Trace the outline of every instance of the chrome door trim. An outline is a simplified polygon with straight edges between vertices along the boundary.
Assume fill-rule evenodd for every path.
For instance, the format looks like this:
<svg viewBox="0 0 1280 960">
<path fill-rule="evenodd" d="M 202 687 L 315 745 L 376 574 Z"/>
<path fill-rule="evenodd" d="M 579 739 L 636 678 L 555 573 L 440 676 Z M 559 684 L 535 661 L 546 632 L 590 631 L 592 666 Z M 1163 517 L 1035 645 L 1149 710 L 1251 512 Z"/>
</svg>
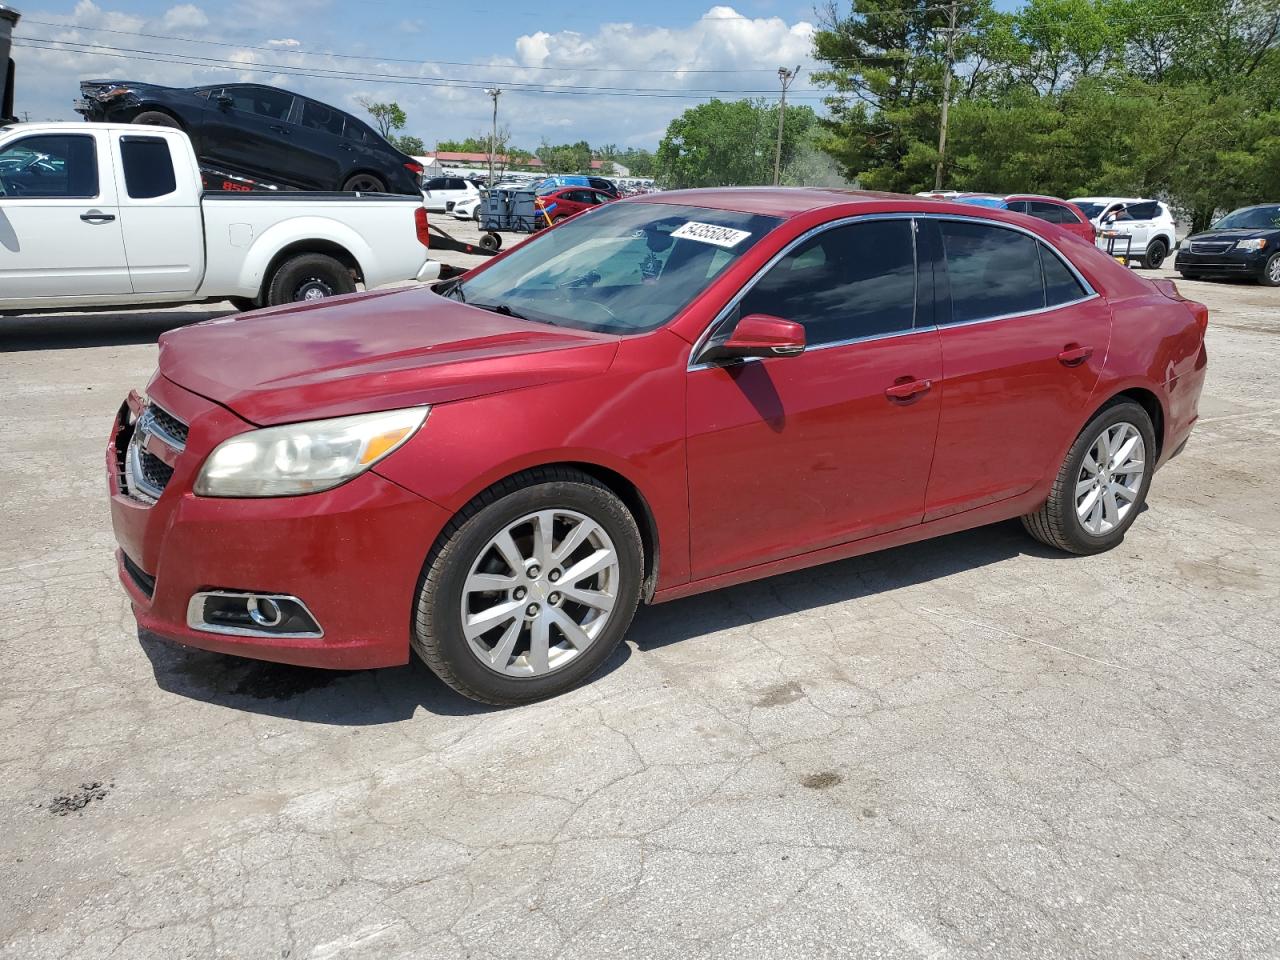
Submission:
<svg viewBox="0 0 1280 960">
<path fill-rule="evenodd" d="M 855 214 L 815 226 L 794 238 L 757 270 L 752 276 L 715 316 L 695 342 L 687 362 L 687 372 L 713 368 L 723 368 L 724 364 L 696 362 L 711 336 L 766 273 L 795 248 L 815 236 L 829 230 L 859 222 L 895 219 L 928 220 L 948 220 L 993 226 L 1025 234 L 1050 251 L 1061 261 L 1086 292 L 1084 297 L 1031 311 L 997 315 L 941 325 L 932 325 L 826 343 L 806 348 L 806 353 L 836 347 L 957 327 L 970 326 L 1020 317 L 1030 317 L 1086 302 L 1100 296 L 1075 265 L 1042 237 L 1030 229 L 981 217 L 952 213 L 908 212 L 888 212 L 871 214 Z M 916 271 L 917 304 L 913 314 L 913 322 L 918 311 L 919 273 L 917 230 L 913 223 L 912 237 Z M 744 358 L 741 362 L 754 362 L 764 358 Z"/>
</svg>

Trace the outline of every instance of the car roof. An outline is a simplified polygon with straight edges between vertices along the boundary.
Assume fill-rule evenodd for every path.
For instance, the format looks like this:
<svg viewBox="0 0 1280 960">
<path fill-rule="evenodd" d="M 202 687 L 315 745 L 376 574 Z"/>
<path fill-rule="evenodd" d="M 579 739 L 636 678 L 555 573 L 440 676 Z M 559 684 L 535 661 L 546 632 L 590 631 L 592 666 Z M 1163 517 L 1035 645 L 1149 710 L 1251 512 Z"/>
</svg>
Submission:
<svg viewBox="0 0 1280 960">
<path fill-rule="evenodd" d="M 862 202 L 869 203 L 889 200 L 918 205 L 940 203 L 944 201 L 910 195 L 831 188 L 785 187 L 719 187 L 667 191 L 646 196 L 645 201 L 688 205 L 789 218 L 823 207 Z"/>
<path fill-rule="evenodd" d="M 1053 196 L 1024 193 L 1006 195 L 1005 200 L 1033 200 L 1050 202 L 1063 204 L 1074 202 Z"/>
<path fill-rule="evenodd" d="M 1154 199 L 1152 198 L 1118 197 L 1098 196 L 1096 197 L 1078 197 L 1070 198 L 1069 202 L 1076 203 L 1082 202 L 1097 203 L 1102 203 L 1123 202 L 1127 203 L 1150 202 Z"/>
</svg>

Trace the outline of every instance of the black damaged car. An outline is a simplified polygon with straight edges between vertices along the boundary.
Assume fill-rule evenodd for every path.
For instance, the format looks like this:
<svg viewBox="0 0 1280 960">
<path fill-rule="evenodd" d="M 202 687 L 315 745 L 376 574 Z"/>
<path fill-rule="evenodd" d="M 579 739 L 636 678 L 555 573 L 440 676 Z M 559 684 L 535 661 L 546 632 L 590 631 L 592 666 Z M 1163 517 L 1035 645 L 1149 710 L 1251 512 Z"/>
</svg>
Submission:
<svg viewBox="0 0 1280 960">
<path fill-rule="evenodd" d="M 1187 279 L 1218 277 L 1249 277 L 1266 286 L 1280 286 L 1280 204 L 1265 204 L 1238 209 L 1215 223 L 1209 230 L 1186 238 L 1179 247 L 1174 267 Z"/>
<path fill-rule="evenodd" d="M 410 195 L 421 194 L 421 164 L 393 147 L 369 126 L 349 114 L 309 98 L 274 87 L 252 84 L 225 84 L 182 89 L 128 81 L 96 80 L 83 82 L 75 109 L 90 121 L 149 124 L 181 128 L 189 136 L 201 164 L 269 183 L 303 190 L 385 192 Z"/>
</svg>

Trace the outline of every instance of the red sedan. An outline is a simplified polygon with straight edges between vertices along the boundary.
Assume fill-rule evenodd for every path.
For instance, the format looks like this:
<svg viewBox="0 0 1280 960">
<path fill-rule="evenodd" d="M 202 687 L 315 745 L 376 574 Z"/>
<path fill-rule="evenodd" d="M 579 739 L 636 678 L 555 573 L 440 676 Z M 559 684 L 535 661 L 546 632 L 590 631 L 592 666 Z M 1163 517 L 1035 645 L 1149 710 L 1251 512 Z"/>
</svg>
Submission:
<svg viewBox="0 0 1280 960">
<path fill-rule="evenodd" d="M 1002 197 L 986 194 L 961 194 L 953 198 L 960 202 L 982 206 L 994 207 L 1028 215 L 1047 222 L 1059 225 L 1065 230 L 1091 243 L 1097 238 L 1095 228 L 1083 211 L 1076 205 L 1060 198 L 1038 195 L 1011 195 Z"/>
<path fill-rule="evenodd" d="M 906 197 L 801 189 L 724 189 L 667 193 L 621 202 L 538 235 L 454 282 L 289 305 L 164 334 L 157 376 L 119 410 L 106 458 L 120 575 L 141 627 L 198 648 L 306 665 L 347 668 L 404 664 L 413 648 L 450 686 L 475 699 L 508 705 L 554 695 L 586 680 L 622 641 L 638 602 L 657 602 L 1020 516 L 1031 536 L 1069 553 L 1092 554 L 1115 546 L 1141 512 L 1155 471 L 1188 441 L 1205 373 L 1207 308 L 1119 266 L 1092 245 L 1008 212 Z"/>
<path fill-rule="evenodd" d="M 538 196 L 538 200 L 548 219 L 554 224 L 589 209 L 615 201 L 617 198 L 601 191 L 585 187 L 568 186 Z"/>
</svg>

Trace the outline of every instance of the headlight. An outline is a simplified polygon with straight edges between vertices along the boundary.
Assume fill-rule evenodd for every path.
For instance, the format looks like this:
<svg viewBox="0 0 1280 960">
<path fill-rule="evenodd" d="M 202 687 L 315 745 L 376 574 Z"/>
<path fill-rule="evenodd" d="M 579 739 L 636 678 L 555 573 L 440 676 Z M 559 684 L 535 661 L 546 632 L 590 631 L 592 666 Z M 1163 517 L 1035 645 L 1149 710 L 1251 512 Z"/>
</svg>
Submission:
<svg viewBox="0 0 1280 960">
<path fill-rule="evenodd" d="M 1247 251 L 1259 251 L 1264 249 L 1267 245 L 1267 239 L 1247 239 L 1236 242 L 1236 249 Z"/>
<path fill-rule="evenodd" d="M 430 407 L 424 406 L 385 412 L 306 422 L 251 431 L 226 440 L 215 449 L 202 466 L 194 487 L 196 495 L 216 497 L 265 497 L 307 494 L 330 489 L 364 472 L 408 440 L 427 418 Z"/>
</svg>

